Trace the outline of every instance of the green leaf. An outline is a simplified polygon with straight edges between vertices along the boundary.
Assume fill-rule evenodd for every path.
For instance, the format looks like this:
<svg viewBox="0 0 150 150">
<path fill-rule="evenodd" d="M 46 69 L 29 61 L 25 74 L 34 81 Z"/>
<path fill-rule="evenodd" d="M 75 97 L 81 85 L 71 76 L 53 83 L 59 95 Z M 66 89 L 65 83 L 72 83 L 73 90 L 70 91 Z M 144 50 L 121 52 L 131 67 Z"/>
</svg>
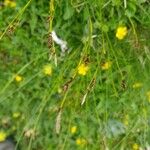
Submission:
<svg viewBox="0 0 150 150">
<path fill-rule="evenodd" d="M 136 4 L 133 2 L 132 2 L 128 3 L 128 5 L 126 11 L 125 10 L 125 15 L 129 17 L 133 17 L 135 15 L 136 11 Z"/>
<path fill-rule="evenodd" d="M 36 8 L 34 7 L 32 7 L 32 12 L 33 12 L 31 16 L 31 19 L 29 23 L 30 23 L 31 33 L 33 33 L 35 29 L 37 24 L 37 19 L 38 21 L 37 16 L 38 15 L 34 12 L 36 12 Z"/>
<path fill-rule="evenodd" d="M 146 2 L 146 0 L 138 0 L 138 3 L 141 4 Z"/>
<path fill-rule="evenodd" d="M 66 20 L 70 19 L 73 15 L 74 13 L 74 9 L 69 5 L 68 4 L 65 10 L 65 12 L 63 18 L 65 20 Z"/>
<path fill-rule="evenodd" d="M 120 6 L 121 5 L 121 1 L 119 0 L 112 0 L 112 5 L 115 6 Z"/>
</svg>

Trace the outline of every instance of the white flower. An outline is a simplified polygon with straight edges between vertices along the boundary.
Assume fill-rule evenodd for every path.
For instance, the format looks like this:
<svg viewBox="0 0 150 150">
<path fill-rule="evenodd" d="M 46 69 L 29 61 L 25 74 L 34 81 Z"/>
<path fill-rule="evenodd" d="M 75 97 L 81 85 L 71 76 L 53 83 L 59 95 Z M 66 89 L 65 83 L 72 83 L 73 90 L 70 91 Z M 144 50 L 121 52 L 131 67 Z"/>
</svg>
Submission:
<svg viewBox="0 0 150 150">
<path fill-rule="evenodd" d="M 62 40 L 63 39 L 58 38 L 58 37 L 55 31 L 52 31 L 52 37 L 55 43 L 59 45 L 61 49 L 61 50 L 63 53 L 68 49 L 67 46 L 67 42 Z"/>
</svg>

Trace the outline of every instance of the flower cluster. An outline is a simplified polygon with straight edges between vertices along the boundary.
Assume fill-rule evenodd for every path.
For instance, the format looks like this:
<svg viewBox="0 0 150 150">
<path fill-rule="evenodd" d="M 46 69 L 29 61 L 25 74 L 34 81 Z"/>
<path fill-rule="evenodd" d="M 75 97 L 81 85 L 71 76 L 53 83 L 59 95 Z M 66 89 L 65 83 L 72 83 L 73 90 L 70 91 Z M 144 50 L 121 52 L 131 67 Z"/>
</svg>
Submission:
<svg viewBox="0 0 150 150">
<path fill-rule="evenodd" d="M 77 138 L 75 142 L 77 143 L 75 144 L 82 147 L 85 146 L 87 144 L 87 140 L 83 138 Z M 73 136 L 77 131 L 77 126 L 72 126 L 70 129 L 70 132 Z"/>
<path fill-rule="evenodd" d="M 52 69 L 51 65 L 47 64 L 49 65 L 45 65 L 43 68 L 43 73 L 47 76 L 51 76 L 52 74 Z M 23 77 L 21 75 L 17 74 L 18 75 L 15 75 L 14 79 L 17 83 L 21 83 L 19 82 L 23 81 Z"/>
<path fill-rule="evenodd" d="M 89 69 L 89 66 L 84 64 L 83 62 L 80 66 L 79 64 L 78 70 L 78 74 L 84 76 L 86 75 Z M 101 64 L 101 69 L 103 70 L 107 70 L 111 68 L 112 64 L 112 62 L 111 61 L 107 61 Z"/>
</svg>

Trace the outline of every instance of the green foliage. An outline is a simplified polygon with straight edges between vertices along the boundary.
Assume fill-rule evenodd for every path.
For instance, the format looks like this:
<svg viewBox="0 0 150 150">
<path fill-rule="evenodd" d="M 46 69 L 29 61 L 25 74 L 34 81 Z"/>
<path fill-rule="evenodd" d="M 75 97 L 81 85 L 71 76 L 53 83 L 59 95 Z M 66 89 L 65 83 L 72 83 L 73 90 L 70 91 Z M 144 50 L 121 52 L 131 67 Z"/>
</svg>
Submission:
<svg viewBox="0 0 150 150">
<path fill-rule="evenodd" d="M 85 149 L 93 150 L 102 149 L 121 149 L 128 150 L 132 149 L 133 144 L 137 143 L 143 149 L 149 145 L 150 138 L 149 119 L 150 111 L 149 107 L 150 103 L 150 94 L 146 94 L 150 89 L 149 84 L 150 80 L 149 76 L 150 72 L 150 45 L 149 41 L 150 23 L 150 2 L 147 0 L 82 0 L 70 0 L 33 1 L 35 0 L 28 1 L 16 0 L 16 7 L 12 8 L 4 5 L 0 8 L 0 109 L 0 130 L 5 131 L 8 135 L 13 135 L 18 145 L 22 150 L 31 149 L 35 150 L 39 149 L 43 150 L 64 149 L 68 150 Z M 51 49 L 48 46 L 50 22 L 59 37 L 67 42 L 68 50 L 62 54 L 61 49 L 57 44 L 52 42 Z M 127 27 L 127 35 L 121 40 L 117 39 L 116 34 L 118 27 Z M 85 64 L 89 68 L 85 76 L 80 75 L 78 71 L 80 64 Z M 43 69 L 46 64 L 52 67 L 52 72 L 51 76 L 45 75 Z M 70 131 L 71 126 L 77 126 L 77 131 L 74 135 Z M 49 2 L 54 3 L 54 10 L 50 10 Z M 16 75 L 21 76 L 21 81 L 16 81 Z M 19 117 L 14 117 L 14 113 L 19 113 Z M 59 130 L 60 125 L 60 130 L 58 136 L 55 130 Z M 75 140 L 82 139 L 80 144 Z M 109 62 L 111 65 L 106 66 Z M 4 0 L 0 3 L 4 4 Z"/>
</svg>

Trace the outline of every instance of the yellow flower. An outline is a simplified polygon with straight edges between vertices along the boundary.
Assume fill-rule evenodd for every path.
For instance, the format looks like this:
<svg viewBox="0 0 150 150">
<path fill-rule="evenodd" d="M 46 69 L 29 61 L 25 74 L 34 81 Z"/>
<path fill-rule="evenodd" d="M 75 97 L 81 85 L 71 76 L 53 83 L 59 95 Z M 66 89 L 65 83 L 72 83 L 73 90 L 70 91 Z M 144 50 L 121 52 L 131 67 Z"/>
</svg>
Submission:
<svg viewBox="0 0 150 150">
<path fill-rule="evenodd" d="M 127 34 L 127 27 L 119 27 L 117 28 L 116 37 L 120 40 L 122 40 Z"/>
<path fill-rule="evenodd" d="M 15 78 L 16 82 L 21 82 L 23 79 L 23 77 L 19 75 L 15 75 L 17 76 Z"/>
<path fill-rule="evenodd" d="M 4 3 L 5 6 L 12 7 L 12 8 L 16 7 L 16 2 L 14 1 L 9 0 L 5 0 Z"/>
<path fill-rule="evenodd" d="M 129 116 L 127 115 L 126 114 L 123 121 L 125 126 L 128 126 L 129 124 Z"/>
<path fill-rule="evenodd" d="M 73 126 L 73 128 L 72 126 L 70 131 L 73 135 L 74 134 L 77 132 L 77 126 Z"/>
<path fill-rule="evenodd" d="M 43 69 L 44 74 L 48 76 L 51 76 L 52 72 L 52 67 L 49 65 L 45 65 Z"/>
<path fill-rule="evenodd" d="M 140 88 L 141 88 L 143 84 L 141 82 L 138 82 L 134 83 L 132 87 L 135 89 Z"/>
<path fill-rule="evenodd" d="M 10 7 L 14 8 L 15 6 L 16 8 L 16 2 L 11 1 L 13 2 L 10 3 Z"/>
<path fill-rule="evenodd" d="M 80 138 L 79 137 L 76 141 L 77 146 L 78 145 L 82 145 L 80 144 L 82 143 Z"/>
<path fill-rule="evenodd" d="M 6 133 L 2 131 L 0 131 L 0 142 L 1 142 L 5 141 L 7 136 L 6 137 Z"/>
<path fill-rule="evenodd" d="M 82 65 L 79 65 L 78 70 L 78 74 L 83 75 L 83 76 L 86 75 L 86 74 L 89 69 L 89 67 L 84 64 L 80 64 Z"/>
<path fill-rule="evenodd" d="M 77 139 L 76 140 L 76 144 L 80 146 L 83 146 L 88 143 L 87 142 L 84 138 L 79 138 Z"/>
<path fill-rule="evenodd" d="M 104 63 L 101 65 L 102 70 L 107 70 L 111 67 L 112 63 L 113 62 L 109 61 Z"/>
<path fill-rule="evenodd" d="M 5 0 L 4 3 L 5 6 L 9 6 L 10 2 L 10 0 Z"/>
<path fill-rule="evenodd" d="M 17 119 L 18 118 L 19 118 L 21 114 L 19 113 L 21 112 L 16 112 L 14 113 L 13 114 L 13 118 Z"/>
<path fill-rule="evenodd" d="M 139 150 L 140 148 L 138 144 L 136 143 L 134 143 L 132 147 L 133 150 Z"/>
</svg>

